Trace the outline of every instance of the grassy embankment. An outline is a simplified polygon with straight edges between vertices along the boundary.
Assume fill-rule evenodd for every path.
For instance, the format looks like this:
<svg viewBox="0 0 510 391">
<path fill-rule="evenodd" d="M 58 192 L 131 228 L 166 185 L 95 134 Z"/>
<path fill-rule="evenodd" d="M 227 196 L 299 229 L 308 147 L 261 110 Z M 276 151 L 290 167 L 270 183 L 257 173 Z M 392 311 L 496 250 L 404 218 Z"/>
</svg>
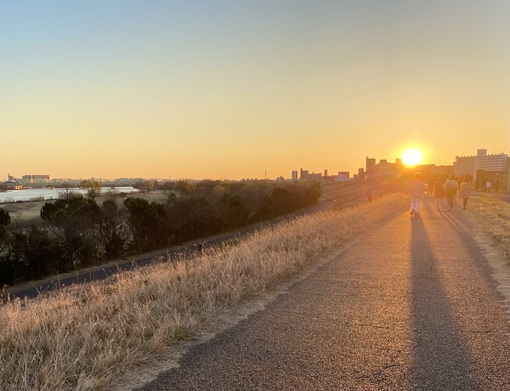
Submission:
<svg viewBox="0 0 510 391">
<path fill-rule="evenodd" d="M 468 209 L 475 219 L 478 225 L 482 230 L 492 241 L 492 246 L 503 258 L 507 260 L 507 265 L 510 265 L 510 203 L 499 200 L 497 196 L 493 194 L 477 194 L 473 197 L 471 197 L 468 203 Z"/>
<path fill-rule="evenodd" d="M 218 315 L 293 275 L 319 256 L 342 245 L 353 235 L 361 232 L 393 213 L 407 208 L 407 198 L 399 193 L 379 198 L 372 203 L 340 211 L 329 211 L 303 217 L 254 234 L 232 247 L 205 252 L 202 256 L 191 262 L 164 263 L 135 272 L 120 274 L 107 283 L 96 283 L 65 290 L 45 299 L 24 302 L 14 301 L 2 307 L 0 317 L 0 390 L 96 390 L 109 389 L 124 372 L 158 355 L 163 354 L 177 341 L 191 338 L 210 324 Z"/>
<path fill-rule="evenodd" d="M 316 259 L 341 246 L 350 238 L 394 213 L 408 208 L 408 197 L 400 194 L 385 195 L 372 203 L 338 211 L 329 211 L 297 219 L 257 233 L 229 248 L 207 252 L 192 262 L 164 263 L 135 272 L 122 274 L 107 283 L 96 283 L 62 291 L 50 298 L 28 302 L 15 301 L 1 308 L 0 321 L 0 390 L 109 390 L 125 372 L 167 352 L 178 341 L 192 338 L 205 329 L 220 315 L 262 291 L 270 289 L 280 282 L 293 276 Z M 502 218 L 503 209 L 488 199 L 473 197 L 470 205 L 473 212 L 478 208 L 484 221 L 490 212 L 507 223 L 508 215 Z"/>
</svg>

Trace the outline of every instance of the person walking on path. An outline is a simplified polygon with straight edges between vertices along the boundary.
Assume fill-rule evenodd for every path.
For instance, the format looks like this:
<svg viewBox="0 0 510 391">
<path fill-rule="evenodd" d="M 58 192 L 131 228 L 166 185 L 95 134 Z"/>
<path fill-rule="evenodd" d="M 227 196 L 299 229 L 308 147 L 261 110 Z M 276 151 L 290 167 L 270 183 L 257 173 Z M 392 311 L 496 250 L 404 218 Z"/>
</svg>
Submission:
<svg viewBox="0 0 510 391">
<path fill-rule="evenodd" d="M 495 179 L 493 184 L 494 192 L 498 192 L 500 184 L 500 180 L 499 177 L 495 177 L 497 178 Z"/>
<path fill-rule="evenodd" d="M 455 176 L 452 174 L 446 182 L 444 186 L 447 200 L 448 208 L 446 209 L 453 209 L 454 202 L 456 193 L 458 188 L 458 184 L 456 180 L 455 181 Z"/>
<path fill-rule="evenodd" d="M 436 199 L 436 207 L 438 211 L 444 209 L 444 200 L 445 196 L 444 181 L 440 179 L 438 179 L 434 184 L 434 195 Z"/>
<path fill-rule="evenodd" d="M 413 215 L 416 213 L 419 213 L 419 209 L 424 189 L 424 183 L 419 172 L 414 175 L 409 192 L 411 197 L 411 210 L 410 214 Z"/>
<path fill-rule="evenodd" d="M 460 195 L 463 200 L 463 210 L 465 210 L 467 206 L 468 200 L 471 195 L 471 185 L 468 178 L 466 176 L 460 186 Z"/>
</svg>

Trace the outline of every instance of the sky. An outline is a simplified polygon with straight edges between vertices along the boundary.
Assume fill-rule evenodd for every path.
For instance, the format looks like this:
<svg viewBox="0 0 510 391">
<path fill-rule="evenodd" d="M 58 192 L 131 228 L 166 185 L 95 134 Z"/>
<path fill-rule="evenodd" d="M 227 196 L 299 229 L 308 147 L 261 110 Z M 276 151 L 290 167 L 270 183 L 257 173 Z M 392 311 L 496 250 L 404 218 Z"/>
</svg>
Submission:
<svg viewBox="0 0 510 391">
<path fill-rule="evenodd" d="M 424 164 L 452 165 L 456 156 L 474 155 L 482 147 L 490 154 L 510 152 L 510 2 L 506 0 L 352 0 L 348 1 L 298 0 L 173 1 L 169 0 L 82 0 L 0 1 L 0 180 L 10 175 L 45 174 L 53 178 L 163 178 L 226 179 L 291 177 L 291 172 L 302 168 L 314 172 L 350 171 L 351 175 L 364 166 L 366 156 L 395 162 L 409 146 L 422 150 Z"/>
</svg>

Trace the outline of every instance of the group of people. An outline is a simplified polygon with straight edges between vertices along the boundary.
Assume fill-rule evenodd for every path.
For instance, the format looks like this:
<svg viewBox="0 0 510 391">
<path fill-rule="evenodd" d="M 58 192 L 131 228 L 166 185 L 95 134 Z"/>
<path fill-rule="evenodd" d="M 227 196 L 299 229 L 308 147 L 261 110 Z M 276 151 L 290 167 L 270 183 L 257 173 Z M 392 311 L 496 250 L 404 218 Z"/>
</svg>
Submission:
<svg viewBox="0 0 510 391">
<path fill-rule="evenodd" d="M 433 194 L 436 199 L 436 207 L 438 211 L 446 209 L 444 201 L 446 197 L 447 206 L 446 210 L 451 210 L 454 206 L 456 193 L 457 195 L 458 192 L 463 201 L 463 209 L 466 209 L 470 195 L 471 197 L 471 184 L 469 177 L 465 177 L 460 184 L 460 186 L 454 175 L 450 175 L 447 180 L 438 179 L 433 186 Z M 422 197 L 425 187 L 422 177 L 420 173 L 415 173 L 409 192 L 411 196 L 411 215 L 418 213 Z"/>
<path fill-rule="evenodd" d="M 497 178 L 492 182 L 490 180 L 486 180 L 485 185 L 485 191 L 486 193 L 490 193 L 491 191 L 498 192 L 500 184 L 500 182 L 499 177 L 495 177 Z"/>
</svg>

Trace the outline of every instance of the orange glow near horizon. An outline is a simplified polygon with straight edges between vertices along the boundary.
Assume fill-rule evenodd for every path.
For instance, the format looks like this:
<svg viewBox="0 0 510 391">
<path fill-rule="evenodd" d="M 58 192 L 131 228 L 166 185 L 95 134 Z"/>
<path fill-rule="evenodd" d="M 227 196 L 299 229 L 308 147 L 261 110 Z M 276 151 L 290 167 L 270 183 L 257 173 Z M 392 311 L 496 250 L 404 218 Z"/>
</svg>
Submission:
<svg viewBox="0 0 510 391">
<path fill-rule="evenodd" d="M 180 2 L 178 7 L 171 1 L 137 2 L 123 1 L 121 13 L 116 2 L 101 2 L 100 10 L 93 2 L 68 1 L 64 8 L 57 2 L 30 2 L 30 13 L 24 3 L 12 1 L 0 13 L 2 28 L 10 34 L 0 34 L 0 45 L 4 61 L 0 61 L 1 86 L 0 97 L 0 131 L 3 148 L 0 154 L 0 181 L 31 174 L 48 175 L 52 178 L 103 179 L 132 178 L 163 179 L 288 179 L 301 168 L 314 172 L 349 172 L 351 176 L 365 166 L 365 157 L 394 162 L 399 157 L 408 168 L 422 164 L 453 165 L 456 156 L 473 156 L 480 147 L 491 153 L 509 153 L 510 139 L 509 93 L 510 1 L 493 2 L 489 8 L 473 2 L 391 2 L 380 8 L 380 0 L 357 1 L 279 2 L 270 1 L 236 2 L 234 7 L 214 2 Z M 422 153 L 407 152 L 411 147 Z"/>
<path fill-rule="evenodd" d="M 415 166 L 420 163 L 421 163 L 423 156 L 423 154 L 419 149 L 415 148 L 410 148 L 406 150 L 405 150 L 402 156 L 402 162 L 407 166 L 411 167 Z"/>
</svg>

